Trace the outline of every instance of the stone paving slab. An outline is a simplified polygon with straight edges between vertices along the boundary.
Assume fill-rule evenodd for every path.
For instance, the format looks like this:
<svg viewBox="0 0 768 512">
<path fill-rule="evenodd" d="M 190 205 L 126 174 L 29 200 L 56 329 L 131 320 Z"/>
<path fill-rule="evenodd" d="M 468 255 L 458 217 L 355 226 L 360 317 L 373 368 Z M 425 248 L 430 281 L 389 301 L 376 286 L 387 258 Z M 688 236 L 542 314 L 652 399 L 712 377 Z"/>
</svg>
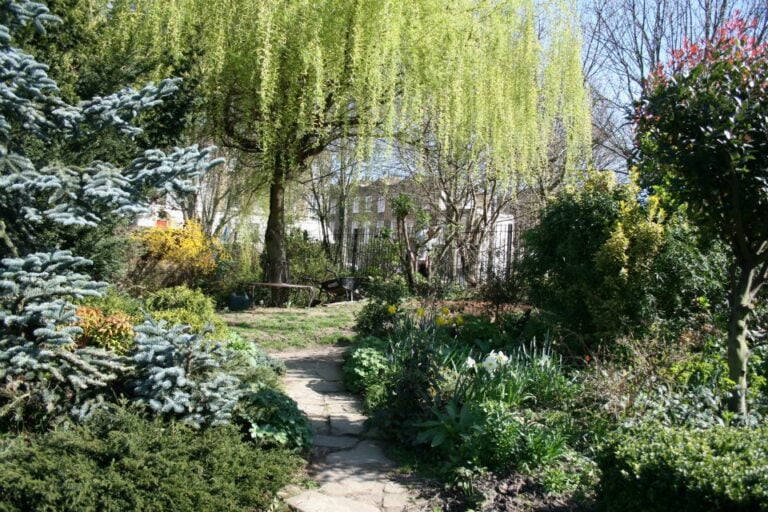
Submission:
<svg viewBox="0 0 768 512">
<path fill-rule="evenodd" d="M 359 441 L 357 437 L 338 435 L 328 435 L 316 434 L 314 437 L 314 445 L 325 448 L 346 449 L 354 447 Z"/>
<path fill-rule="evenodd" d="M 310 474 L 320 487 L 315 490 L 304 491 L 287 499 L 289 506 L 299 512 L 400 512 L 421 510 L 425 502 L 416 498 L 414 492 L 400 482 L 394 472 L 396 466 L 385 454 L 380 442 L 367 438 L 367 418 L 362 413 L 362 404 L 359 398 L 343 391 L 341 366 L 344 346 L 327 346 L 319 348 L 296 350 L 274 354 L 286 363 L 285 389 L 310 419 L 314 430 L 315 457 L 309 467 Z"/>
<path fill-rule="evenodd" d="M 288 499 L 287 503 L 296 510 L 303 512 L 380 512 L 380 508 L 368 504 L 338 496 L 329 496 L 316 491 L 306 491 L 306 492 Z"/>
</svg>

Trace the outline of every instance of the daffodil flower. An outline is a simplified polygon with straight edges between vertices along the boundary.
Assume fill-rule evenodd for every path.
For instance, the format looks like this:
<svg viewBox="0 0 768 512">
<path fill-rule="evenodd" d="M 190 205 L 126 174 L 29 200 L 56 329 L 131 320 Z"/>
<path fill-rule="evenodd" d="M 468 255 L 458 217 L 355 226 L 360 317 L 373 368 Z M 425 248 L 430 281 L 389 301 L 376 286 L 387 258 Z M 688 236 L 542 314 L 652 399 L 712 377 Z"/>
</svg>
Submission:
<svg viewBox="0 0 768 512">
<path fill-rule="evenodd" d="M 395 305 L 389 305 L 387 309 L 388 313 L 394 315 L 397 311 L 397 306 Z"/>
<path fill-rule="evenodd" d="M 491 354 L 486 357 L 482 363 L 483 368 L 490 373 L 494 373 L 498 367 L 498 362 L 494 354 Z"/>
</svg>

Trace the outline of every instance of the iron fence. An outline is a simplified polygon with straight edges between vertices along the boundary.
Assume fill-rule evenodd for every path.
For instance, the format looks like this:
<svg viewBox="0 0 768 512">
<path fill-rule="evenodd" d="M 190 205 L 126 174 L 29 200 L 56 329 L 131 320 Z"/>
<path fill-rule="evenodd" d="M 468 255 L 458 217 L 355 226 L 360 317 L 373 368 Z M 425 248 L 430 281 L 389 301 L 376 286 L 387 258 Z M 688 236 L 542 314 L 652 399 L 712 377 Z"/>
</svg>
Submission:
<svg viewBox="0 0 768 512">
<path fill-rule="evenodd" d="M 494 277 L 509 277 L 516 269 L 523 252 L 522 240 L 511 222 L 488 229 L 485 233 L 465 232 L 439 233 L 428 240 L 418 240 L 416 254 L 417 271 L 426 277 L 447 284 L 466 286 L 478 286 Z M 341 241 L 332 243 L 331 251 L 341 272 L 362 275 L 392 275 L 405 273 L 402 260 L 403 248 L 398 239 L 388 229 L 376 234 L 362 230 L 355 230 L 348 233 Z M 414 239 L 418 239 L 418 234 L 413 234 Z"/>
</svg>

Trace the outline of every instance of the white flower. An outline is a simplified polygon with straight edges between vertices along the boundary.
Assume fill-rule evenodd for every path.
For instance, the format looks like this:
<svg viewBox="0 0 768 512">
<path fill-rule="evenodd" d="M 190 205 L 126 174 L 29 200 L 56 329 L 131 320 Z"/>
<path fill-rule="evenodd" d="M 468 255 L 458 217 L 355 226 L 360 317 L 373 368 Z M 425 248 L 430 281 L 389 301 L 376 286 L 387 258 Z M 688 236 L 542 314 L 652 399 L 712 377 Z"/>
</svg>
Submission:
<svg viewBox="0 0 768 512">
<path fill-rule="evenodd" d="M 495 372 L 499 365 L 498 359 L 495 352 L 491 352 L 484 360 L 482 364 L 483 368 L 490 373 Z"/>
<path fill-rule="evenodd" d="M 509 360 L 508 356 L 506 355 L 502 352 L 498 352 L 496 355 L 497 360 L 499 364 L 503 366 L 507 364 Z"/>
<path fill-rule="evenodd" d="M 471 357 L 467 357 L 466 362 L 466 366 L 471 369 L 471 368 L 475 368 L 477 364 L 475 360 Z"/>
</svg>

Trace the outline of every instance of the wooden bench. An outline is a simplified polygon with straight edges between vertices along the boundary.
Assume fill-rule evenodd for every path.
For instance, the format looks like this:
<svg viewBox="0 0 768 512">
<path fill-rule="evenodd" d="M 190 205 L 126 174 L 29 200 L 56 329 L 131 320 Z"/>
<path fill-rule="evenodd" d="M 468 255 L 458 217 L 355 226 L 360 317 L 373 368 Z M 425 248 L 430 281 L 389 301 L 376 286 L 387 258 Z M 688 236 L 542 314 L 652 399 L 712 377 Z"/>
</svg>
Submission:
<svg viewBox="0 0 768 512">
<path fill-rule="evenodd" d="M 281 289 L 292 289 L 300 291 L 308 291 L 308 298 L 307 307 L 311 307 L 320 292 L 316 287 L 308 285 L 300 285 L 285 283 L 274 283 L 258 282 L 250 284 L 251 296 L 255 298 L 255 290 L 257 287 Z"/>
</svg>

